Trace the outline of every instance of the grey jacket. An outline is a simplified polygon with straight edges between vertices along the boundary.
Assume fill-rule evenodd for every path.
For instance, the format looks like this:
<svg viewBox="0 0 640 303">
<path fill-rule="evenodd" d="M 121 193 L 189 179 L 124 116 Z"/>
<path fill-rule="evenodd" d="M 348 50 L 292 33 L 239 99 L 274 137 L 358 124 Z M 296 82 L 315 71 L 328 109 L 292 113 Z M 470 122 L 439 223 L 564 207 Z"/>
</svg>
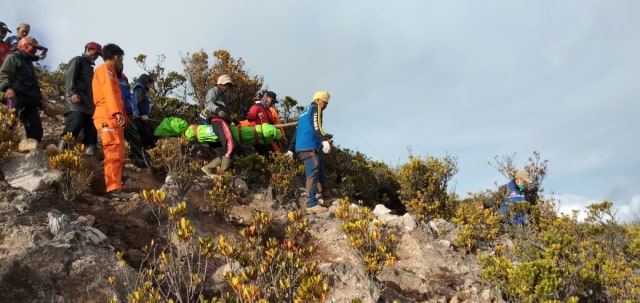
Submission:
<svg viewBox="0 0 640 303">
<path fill-rule="evenodd" d="M 18 50 L 6 55 L 0 70 L 0 91 L 5 92 L 10 88 L 15 91 L 14 107 L 18 109 L 26 107 L 36 107 L 40 106 L 43 98 L 34 69 L 33 62 L 37 57 L 31 56 Z"/>
<path fill-rule="evenodd" d="M 92 88 L 92 82 L 94 71 L 94 64 L 89 58 L 83 55 L 72 58 L 69 62 L 66 74 L 65 99 L 65 105 L 67 109 L 67 112 L 78 111 L 93 115 L 95 108 L 93 101 Z M 74 94 L 78 94 L 80 98 L 80 103 L 75 103 L 71 102 L 71 96 Z"/>
<path fill-rule="evenodd" d="M 228 105 L 227 101 L 226 96 L 216 85 L 207 91 L 205 109 L 207 113 L 208 119 L 213 117 L 217 117 L 222 119 L 228 122 L 230 121 L 230 114 L 228 109 Z"/>
</svg>

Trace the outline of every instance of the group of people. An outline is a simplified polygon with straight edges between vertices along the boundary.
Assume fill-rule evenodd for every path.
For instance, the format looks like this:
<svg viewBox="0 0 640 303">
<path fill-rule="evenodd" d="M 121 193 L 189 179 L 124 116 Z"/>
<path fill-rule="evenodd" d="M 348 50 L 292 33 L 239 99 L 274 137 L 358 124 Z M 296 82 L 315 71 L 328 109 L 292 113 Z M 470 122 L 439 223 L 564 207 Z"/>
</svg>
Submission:
<svg viewBox="0 0 640 303">
<path fill-rule="evenodd" d="M 62 140 L 65 134 L 70 133 L 76 138 L 82 138 L 86 155 L 94 155 L 99 135 L 102 143 L 104 172 L 107 196 L 113 198 L 127 198 L 126 194 L 122 192 L 122 173 L 125 162 L 125 140 L 131 147 L 130 156 L 136 166 L 142 167 L 146 166 L 144 150 L 154 147 L 153 130 L 148 123 L 151 107 L 148 93 L 153 88 L 153 79 L 147 74 L 141 75 L 132 90 L 123 69 L 124 50 L 115 44 L 102 45 L 92 41 L 85 44 L 83 53 L 72 58 L 69 62 L 65 77 L 65 125 L 57 147 L 61 150 L 68 147 L 69 143 Z M 7 106 L 14 108 L 25 129 L 26 137 L 41 142 L 43 133 L 39 112 L 43 98 L 34 69 L 34 62 L 45 59 L 47 48 L 39 44 L 35 38 L 28 36 L 31 27 L 27 24 L 20 24 L 16 30 L 18 35 L 6 37 L 12 32 L 5 23 L 0 22 L 0 100 Z M 326 207 L 319 205 L 318 201 L 325 181 L 324 168 L 320 152 L 328 153 L 331 149 L 331 143 L 322 127 L 322 111 L 329 105 L 329 92 L 317 92 L 313 97 L 312 103 L 303 111 L 299 119 L 295 136 L 291 141 L 289 155 L 295 150 L 305 166 L 307 195 L 309 199 L 307 213 L 327 212 Z M 230 75 L 221 75 L 214 86 L 207 93 L 205 110 L 207 119 L 219 140 L 211 145 L 216 157 L 202 169 L 208 174 L 229 169 L 234 151 L 237 146 L 229 128 L 232 121 L 226 95 L 234 85 Z M 281 123 L 274 105 L 277 101 L 275 92 L 267 91 L 256 99 L 247 116 L 247 120 L 254 125 Z M 273 145 L 255 145 L 256 151 L 268 157 L 271 151 L 280 151 L 277 143 Z M 96 61 L 101 55 L 103 63 L 94 68 Z M 283 129 L 283 144 L 288 144 Z"/>
</svg>

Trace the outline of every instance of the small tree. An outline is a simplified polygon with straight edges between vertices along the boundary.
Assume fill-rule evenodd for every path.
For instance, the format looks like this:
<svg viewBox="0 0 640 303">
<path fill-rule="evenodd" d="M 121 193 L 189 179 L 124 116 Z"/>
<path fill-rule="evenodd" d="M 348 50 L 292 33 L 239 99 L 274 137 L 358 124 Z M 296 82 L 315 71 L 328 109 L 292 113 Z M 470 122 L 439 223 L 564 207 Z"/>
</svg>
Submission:
<svg viewBox="0 0 640 303">
<path fill-rule="evenodd" d="M 218 50 L 213 52 L 213 56 L 217 61 L 209 67 L 209 56 L 202 50 L 192 54 L 188 54 L 182 58 L 182 62 L 185 68 L 185 74 L 188 84 L 187 94 L 194 99 L 201 109 L 205 108 L 207 91 L 216 83 L 218 77 L 223 74 L 229 74 L 234 84 L 234 86 L 228 96 L 229 106 L 232 117 L 239 119 L 243 119 L 246 115 L 250 107 L 253 103 L 252 99 L 263 85 L 262 77 L 249 75 L 244 66 L 245 62 L 242 58 L 234 59 L 227 50 Z"/>
</svg>

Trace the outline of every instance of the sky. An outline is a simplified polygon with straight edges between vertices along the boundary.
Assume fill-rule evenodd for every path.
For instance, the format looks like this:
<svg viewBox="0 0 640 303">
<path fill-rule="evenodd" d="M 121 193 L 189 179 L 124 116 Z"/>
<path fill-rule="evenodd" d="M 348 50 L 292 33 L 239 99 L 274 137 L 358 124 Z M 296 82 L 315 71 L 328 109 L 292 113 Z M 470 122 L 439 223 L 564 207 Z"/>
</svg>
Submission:
<svg viewBox="0 0 640 303">
<path fill-rule="evenodd" d="M 85 42 L 116 43 L 125 50 L 125 72 L 132 78 L 142 73 L 132 58 L 145 53 L 152 64 L 159 55 L 166 55 L 165 66 L 168 70 L 184 71 L 179 59 L 189 53 L 225 49 L 235 58 L 242 58 L 250 74 L 264 77 L 265 88 L 275 91 L 280 99 L 288 95 L 306 106 L 315 91 L 326 90 L 331 94 L 330 106 L 324 114 L 324 130 L 333 134 L 336 145 L 366 154 L 369 158 L 397 167 L 407 162 L 409 154 L 421 157 L 455 156 L 459 168 L 449 187 L 461 196 L 494 188 L 509 181 L 488 164 L 497 156 L 515 155 L 515 165 L 525 166 L 535 150 L 548 162 L 548 174 L 542 185 L 545 194 L 555 196 L 563 213 L 606 200 L 613 202 L 621 221 L 640 220 L 640 177 L 640 141 L 637 136 L 640 107 L 640 17 L 640 1 L 632 0 L 507 0 L 467 1 L 403 0 L 393 1 L 365 0 L 274 0 L 270 1 L 242 0 L 123 1 L 29 0 L 18 1 L 0 0 L 0 19 L 14 30 L 19 22 L 31 23 L 31 34 L 50 50 L 43 64 L 54 67 L 82 53 Z"/>
</svg>

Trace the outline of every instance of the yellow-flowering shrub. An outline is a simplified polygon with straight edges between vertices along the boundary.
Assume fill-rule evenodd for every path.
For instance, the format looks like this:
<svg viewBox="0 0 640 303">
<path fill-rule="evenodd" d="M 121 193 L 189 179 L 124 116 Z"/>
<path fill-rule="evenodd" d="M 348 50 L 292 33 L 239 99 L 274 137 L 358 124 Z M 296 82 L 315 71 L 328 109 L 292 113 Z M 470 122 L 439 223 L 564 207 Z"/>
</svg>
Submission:
<svg viewBox="0 0 640 303">
<path fill-rule="evenodd" d="M 49 157 L 49 166 L 61 172 L 61 178 L 59 183 L 59 187 L 62 193 L 63 199 L 67 201 L 72 201 L 89 187 L 92 181 L 93 173 L 91 169 L 87 167 L 83 159 L 85 148 L 84 144 L 76 144 L 72 149 L 68 148 L 61 151 L 54 148 L 47 149 L 47 154 Z M 62 140 L 68 145 L 73 141 L 73 137 L 70 132 L 62 136 Z"/>
</svg>

